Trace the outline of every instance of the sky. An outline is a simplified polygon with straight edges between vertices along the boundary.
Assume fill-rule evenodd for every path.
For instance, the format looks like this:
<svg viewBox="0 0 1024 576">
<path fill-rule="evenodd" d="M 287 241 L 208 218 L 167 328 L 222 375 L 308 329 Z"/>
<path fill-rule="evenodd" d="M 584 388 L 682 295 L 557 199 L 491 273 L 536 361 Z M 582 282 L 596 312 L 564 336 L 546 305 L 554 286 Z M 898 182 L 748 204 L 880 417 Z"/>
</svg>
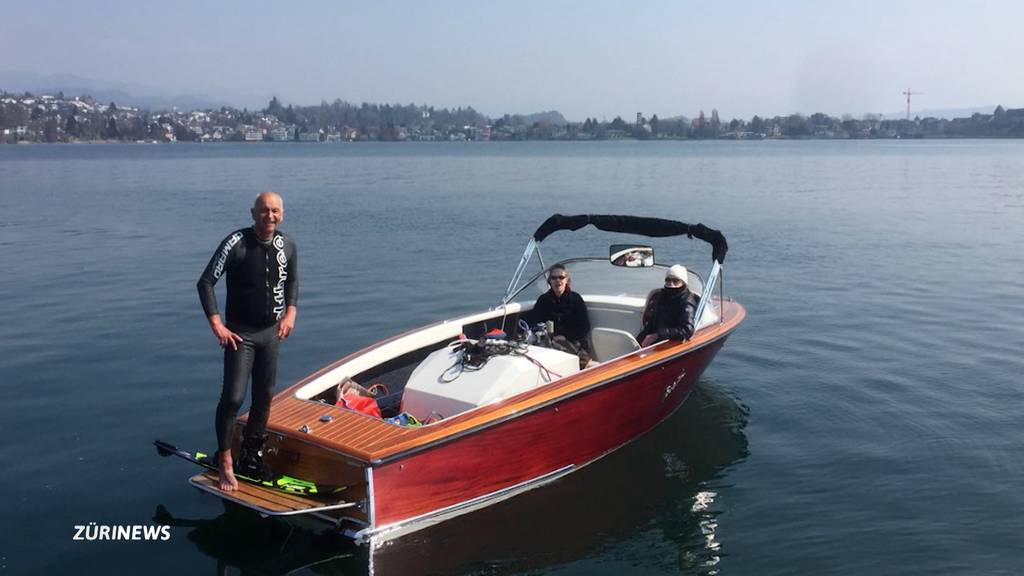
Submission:
<svg viewBox="0 0 1024 576">
<path fill-rule="evenodd" d="M 1019 0 L 929 1 L 648 1 L 581 0 L 451 1 L 404 0 L 267 2 L 207 1 L 162 2 L 115 0 L 80 2 L 2 0 L 0 70 L 63 74 L 150 86 L 172 94 L 198 93 L 246 106 L 264 105 L 275 94 L 286 104 L 311 105 L 331 101 L 470 106 L 489 116 L 559 110 L 570 120 L 632 118 L 635 114 L 692 117 L 716 108 L 723 119 L 822 112 L 832 115 L 899 112 L 906 106 L 902 91 L 912 88 L 914 110 L 999 105 L 1024 108 L 1024 27 L 1024 3 Z"/>
</svg>

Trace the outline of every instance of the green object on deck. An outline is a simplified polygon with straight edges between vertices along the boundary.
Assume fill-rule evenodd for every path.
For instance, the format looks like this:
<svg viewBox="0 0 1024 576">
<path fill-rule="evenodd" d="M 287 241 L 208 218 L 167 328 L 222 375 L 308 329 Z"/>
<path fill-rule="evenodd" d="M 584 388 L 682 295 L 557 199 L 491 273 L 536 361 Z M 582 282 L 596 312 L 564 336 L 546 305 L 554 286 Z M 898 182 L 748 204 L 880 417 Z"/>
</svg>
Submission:
<svg viewBox="0 0 1024 576">
<path fill-rule="evenodd" d="M 304 496 L 316 495 L 322 493 L 335 493 L 345 490 L 345 486 L 320 488 L 313 482 L 284 475 L 277 475 L 268 480 L 263 480 L 236 473 L 234 477 L 249 483 Z M 207 454 L 200 452 L 192 454 L 166 442 L 158 440 L 153 442 L 159 454 L 164 457 L 174 455 L 212 471 L 219 471 L 217 464 L 209 458 Z"/>
</svg>

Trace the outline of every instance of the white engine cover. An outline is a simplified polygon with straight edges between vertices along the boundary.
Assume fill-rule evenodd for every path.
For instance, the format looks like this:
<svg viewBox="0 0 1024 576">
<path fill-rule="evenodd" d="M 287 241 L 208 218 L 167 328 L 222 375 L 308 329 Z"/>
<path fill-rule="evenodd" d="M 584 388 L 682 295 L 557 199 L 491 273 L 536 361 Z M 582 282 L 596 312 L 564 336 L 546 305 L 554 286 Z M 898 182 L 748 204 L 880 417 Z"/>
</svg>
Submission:
<svg viewBox="0 0 1024 576">
<path fill-rule="evenodd" d="M 447 418 L 481 405 L 496 402 L 547 383 L 553 380 L 579 371 L 579 356 L 548 348 L 529 345 L 527 355 L 548 370 L 550 375 L 526 357 L 518 355 L 499 355 L 491 357 L 478 371 L 464 370 L 460 373 L 458 367 L 453 368 L 461 354 L 448 347 L 433 352 L 418 365 L 407 382 L 402 399 L 402 409 L 422 421 L 433 415 Z"/>
</svg>

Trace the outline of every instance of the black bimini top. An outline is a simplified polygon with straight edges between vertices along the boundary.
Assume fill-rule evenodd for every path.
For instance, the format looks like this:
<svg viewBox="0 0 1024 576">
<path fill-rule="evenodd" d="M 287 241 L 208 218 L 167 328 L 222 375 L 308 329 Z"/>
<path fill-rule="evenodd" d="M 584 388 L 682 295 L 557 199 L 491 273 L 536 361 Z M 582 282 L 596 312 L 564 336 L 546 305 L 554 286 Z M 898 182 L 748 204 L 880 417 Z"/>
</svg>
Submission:
<svg viewBox="0 0 1024 576">
<path fill-rule="evenodd" d="M 722 264 L 728 249 L 726 240 L 720 231 L 709 228 L 702 224 L 691 224 L 659 218 L 618 215 L 568 215 L 555 214 L 547 219 L 536 231 L 532 237 L 538 244 L 557 230 L 578 230 L 588 225 L 592 225 L 601 230 L 612 232 L 635 234 L 651 237 L 665 237 L 686 235 L 690 238 L 696 237 L 711 244 L 713 249 L 712 259 Z"/>
</svg>

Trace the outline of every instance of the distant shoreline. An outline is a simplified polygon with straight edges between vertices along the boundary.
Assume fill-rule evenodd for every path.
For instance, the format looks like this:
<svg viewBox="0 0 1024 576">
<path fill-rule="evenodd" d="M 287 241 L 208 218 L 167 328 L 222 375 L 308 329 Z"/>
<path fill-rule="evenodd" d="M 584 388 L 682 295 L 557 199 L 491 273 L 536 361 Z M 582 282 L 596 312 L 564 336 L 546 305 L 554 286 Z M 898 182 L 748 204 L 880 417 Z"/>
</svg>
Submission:
<svg viewBox="0 0 1024 576">
<path fill-rule="evenodd" d="M 1024 138 L 1024 108 L 1006 109 L 997 105 L 991 114 L 974 113 L 970 117 L 950 119 L 930 118 L 884 119 L 878 115 L 834 117 L 821 113 L 725 120 L 713 108 L 708 116 L 702 110 L 696 118 L 646 116 L 639 112 L 628 121 L 619 116 L 610 121 L 588 118 L 581 122 L 568 122 L 558 111 L 490 118 L 470 108 L 442 109 L 422 105 L 352 104 L 339 100 L 314 106 L 284 106 L 274 97 L 263 110 L 231 109 L 154 112 L 134 107 L 99 102 L 87 96 L 15 94 L 0 91 L 0 142 L 107 142 L 131 143 L 172 142 L 216 142 L 477 141 L 732 140 L 832 140 Z"/>
<path fill-rule="evenodd" d="M 211 146 L 234 145 L 257 146 L 280 146 L 301 145 L 314 146 L 378 144 L 413 145 L 479 144 L 484 145 L 495 143 L 507 144 L 544 142 L 551 143 L 589 143 L 642 142 L 654 143 L 663 142 L 710 142 L 733 143 L 822 141 L 841 142 L 892 141 L 939 141 L 1022 140 L 1024 136 L 1005 136 L 1001 137 L 987 136 L 936 136 L 902 137 L 845 138 L 785 137 L 733 139 L 729 138 L 665 138 L 651 139 L 623 138 L 599 140 L 593 139 L 465 140 L 452 141 L 444 140 L 417 141 L 413 140 L 358 140 L 330 142 L 272 141 L 165 142 L 157 141 L 144 142 L 121 140 L 92 140 L 61 142 L 32 141 L 0 142 L 0 146 L 110 146 L 115 145 L 130 146 Z"/>
</svg>

